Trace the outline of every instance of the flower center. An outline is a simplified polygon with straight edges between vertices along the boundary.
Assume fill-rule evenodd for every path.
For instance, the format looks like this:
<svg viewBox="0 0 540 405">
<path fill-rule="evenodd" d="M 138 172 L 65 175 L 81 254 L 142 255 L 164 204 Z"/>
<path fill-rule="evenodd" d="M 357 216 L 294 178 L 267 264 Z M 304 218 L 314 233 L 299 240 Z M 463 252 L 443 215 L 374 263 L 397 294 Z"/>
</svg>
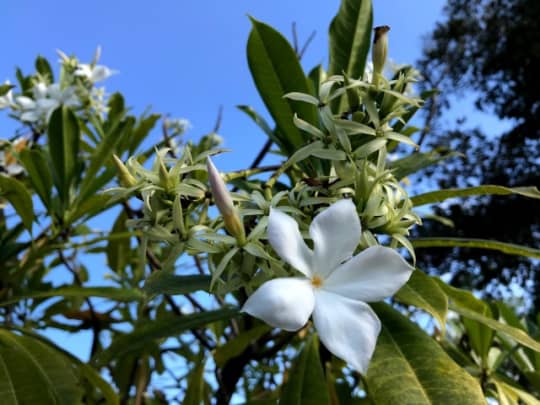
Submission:
<svg viewBox="0 0 540 405">
<path fill-rule="evenodd" d="M 322 281 L 323 281 L 320 276 L 314 276 L 311 280 L 311 284 L 316 288 L 320 288 L 322 285 Z"/>
</svg>

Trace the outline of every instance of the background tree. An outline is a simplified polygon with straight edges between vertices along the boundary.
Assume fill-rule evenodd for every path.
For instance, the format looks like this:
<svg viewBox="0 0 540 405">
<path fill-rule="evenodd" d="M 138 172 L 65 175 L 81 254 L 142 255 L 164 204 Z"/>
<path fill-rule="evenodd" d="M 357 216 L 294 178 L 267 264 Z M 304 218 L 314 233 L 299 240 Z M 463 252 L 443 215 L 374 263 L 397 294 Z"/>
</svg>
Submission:
<svg viewBox="0 0 540 405">
<path fill-rule="evenodd" d="M 430 172 L 442 188 L 470 186 L 480 184 L 505 184 L 513 187 L 540 184 L 540 114 L 540 82 L 536 77 L 540 67 L 540 3 L 533 0 L 449 0 L 444 9 L 444 20 L 438 24 L 427 39 L 420 67 L 427 80 L 425 85 L 439 88 L 442 92 L 430 102 L 426 117 L 430 145 L 445 145 L 464 154 L 467 158 L 456 158 Z M 428 250 L 420 257 L 421 265 L 430 267 L 440 273 L 452 271 L 452 284 L 485 290 L 488 295 L 499 297 L 510 284 L 517 283 L 528 291 L 532 306 L 531 313 L 536 313 L 540 307 L 540 265 L 538 261 L 486 251 L 461 249 Z M 540 239 L 540 203 L 527 199 L 492 196 L 456 202 L 437 209 L 436 213 L 450 218 L 454 222 L 453 235 L 492 239 L 515 243 L 529 242 L 530 246 L 538 246 Z M 454 97 L 472 96 L 477 110 L 493 114 L 502 120 L 510 120 L 513 128 L 501 133 L 488 133 L 479 129 L 468 129 L 461 118 L 451 127 L 442 123 L 443 113 L 454 104 Z M 450 234 L 447 226 L 434 222 L 419 230 L 425 235 Z"/>
</svg>

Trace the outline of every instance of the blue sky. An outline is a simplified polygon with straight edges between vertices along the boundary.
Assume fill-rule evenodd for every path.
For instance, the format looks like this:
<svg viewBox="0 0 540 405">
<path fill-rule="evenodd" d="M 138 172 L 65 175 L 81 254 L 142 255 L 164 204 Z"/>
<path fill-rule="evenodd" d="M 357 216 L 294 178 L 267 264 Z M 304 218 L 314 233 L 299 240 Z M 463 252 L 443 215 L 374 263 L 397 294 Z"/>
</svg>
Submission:
<svg viewBox="0 0 540 405">
<path fill-rule="evenodd" d="M 104 83 L 109 91 L 121 90 L 136 113 L 150 105 L 157 111 L 189 119 L 194 125 L 188 136 L 199 136 L 212 128 L 220 105 L 225 109 L 220 133 L 226 138 L 226 147 L 233 149 L 234 153 L 218 158 L 218 165 L 224 170 L 238 169 L 246 167 L 265 140 L 264 136 L 246 116 L 234 107 L 239 104 L 249 104 L 262 113 L 265 109 L 257 94 L 248 70 L 245 49 L 250 27 L 248 14 L 273 26 L 291 39 L 291 22 L 296 21 L 300 40 L 306 39 L 314 29 L 317 34 L 303 61 L 306 70 L 320 63 L 327 64 L 327 32 L 329 23 L 339 6 L 339 1 L 275 0 L 270 1 L 158 0 L 150 2 L 118 0 L 112 1 L 96 0 L 89 3 L 76 3 L 65 0 L 40 1 L 34 0 L 5 1 L 0 19 L 0 36 L 4 38 L 0 63 L 0 80 L 14 77 L 14 65 L 19 65 L 27 72 L 31 71 L 34 57 L 40 53 L 56 63 L 56 48 L 77 56 L 84 61 L 90 61 L 97 44 L 103 48 L 101 62 L 121 72 Z M 422 35 L 432 28 L 442 9 L 443 0 L 374 0 L 375 25 L 391 25 L 390 57 L 400 63 L 413 63 L 420 55 Z"/>
</svg>

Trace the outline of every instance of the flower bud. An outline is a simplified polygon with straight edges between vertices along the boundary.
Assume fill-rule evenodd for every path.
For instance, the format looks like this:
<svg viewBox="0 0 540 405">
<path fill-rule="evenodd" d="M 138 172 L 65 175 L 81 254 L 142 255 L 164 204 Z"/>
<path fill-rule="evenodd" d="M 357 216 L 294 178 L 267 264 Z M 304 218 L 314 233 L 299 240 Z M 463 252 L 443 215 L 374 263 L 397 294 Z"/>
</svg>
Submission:
<svg viewBox="0 0 540 405">
<path fill-rule="evenodd" d="M 374 40 L 372 50 L 373 71 L 372 82 L 374 84 L 378 84 L 380 75 L 381 75 L 386 61 L 388 48 L 388 41 L 387 34 L 390 30 L 390 27 L 386 25 L 382 26 L 374 27 Z"/>
<path fill-rule="evenodd" d="M 233 204 L 233 202 L 229 192 L 221 176 L 209 156 L 207 159 L 207 169 L 210 186 L 217 208 L 223 216 L 225 227 L 229 233 L 233 236 L 241 243 L 245 243 L 245 232 L 243 224 Z"/>
<path fill-rule="evenodd" d="M 113 156 L 113 161 L 118 171 L 119 181 L 122 186 L 127 187 L 132 187 L 136 185 L 137 181 L 124 164 L 114 153 Z"/>
</svg>

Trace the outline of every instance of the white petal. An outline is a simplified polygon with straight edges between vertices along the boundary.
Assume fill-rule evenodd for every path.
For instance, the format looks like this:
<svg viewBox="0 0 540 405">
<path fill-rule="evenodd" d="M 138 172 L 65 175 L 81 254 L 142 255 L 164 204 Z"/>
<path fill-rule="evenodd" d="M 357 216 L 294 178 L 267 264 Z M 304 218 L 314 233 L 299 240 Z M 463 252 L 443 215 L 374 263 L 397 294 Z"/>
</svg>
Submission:
<svg viewBox="0 0 540 405">
<path fill-rule="evenodd" d="M 60 104 L 56 99 L 51 99 L 43 98 L 45 99 L 41 99 L 36 102 L 36 108 L 37 110 L 46 111 L 57 108 Z"/>
<path fill-rule="evenodd" d="M 22 109 L 31 109 L 35 108 L 35 101 L 32 99 L 28 97 L 24 96 L 20 96 L 16 98 L 16 102 L 20 105 Z"/>
<path fill-rule="evenodd" d="M 54 83 L 49 86 L 48 89 L 47 93 L 50 98 L 56 100 L 61 101 L 63 92 L 62 91 L 59 83 Z"/>
<path fill-rule="evenodd" d="M 77 76 L 82 76 L 88 78 L 90 78 L 92 74 L 92 71 L 90 65 L 86 64 L 79 64 L 76 69 L 74 73 Z"/>
<path fill-rule="evenodd" d="M 331 353 L 344 360 L 360 373 L 365 374 L 374 351 L 377 339 L 381 329 L 380 321 L 372 309 L 366 303 L 321 290 L 315 290 L 316 303 L 313 315 L 313 320 L 321 341 Z"/>
<path fill-rule="evenodd" d="M 30 110 L 32 111 L 27 111 L 21 114 L 20 119 L 21 121 L 26 122 L 34 122 L 39 121 L 40 117 L 41 118 L 35 110 Z"/>
<path fill-rule="evenodd" d="M 94 82 L 98 82 L 106 79 L 112 75 L 116 73 L 116 72 L 103 65 L 98 65 L 93 68 L 91 76 L 91 81 Z"/>
<path fill-rule="evenodd" d="M 353 202 L 348 199 L 343 199 L 335 203 L 315 217 L 310 227 L 309 231 L 314 244 L 314 259 L 313 263 L 317 273 L 324 277 L 331 273 L 336 267 L 346 259 L 350 258 L 359 242 L 361 235 L 361 227 L 357 212 Z"/>
<path fill-rule="evenodd" d="M 299 231 L 298 225 L 294 219 L 280 211 L 275 209 L 271 209 L 269 217 L 268 228 L 268 239 L 271 245 L 281 258 L 303 274 L 309 277 L 312 275 L 311 266 L 313 253 L 306 245 Z"/>
<path fill-rule="evenodd" d="M 296 331 L 305 325 L 313 311 L 315 300 L 312 286 L 309 280 L 302 278 L 277 278 L 265 283 L 248 298 L 241 311 L 249 314 L 262 320 L 271 326 L 283 329 L 289 331 Z"/>
<path fill-rule="evenodd" d="M 45 98 L 47 93 L 47 84 L 43 83 L 44 82 L 40 82 L 36 84 L 35 84 L 33 88 L 33 91 L 34 97 L 37 101 L 37 99 Z"/>
<path fill-rule="evenodd" d="M 408 281 L 413 269 L 395 250 L 380 246 L 374 246 L 365 250 L 338 268 L 324 281 L 323 288 L 328 291 L 366 302 L 380 301 L 394 294 Z"/>
</svg>

